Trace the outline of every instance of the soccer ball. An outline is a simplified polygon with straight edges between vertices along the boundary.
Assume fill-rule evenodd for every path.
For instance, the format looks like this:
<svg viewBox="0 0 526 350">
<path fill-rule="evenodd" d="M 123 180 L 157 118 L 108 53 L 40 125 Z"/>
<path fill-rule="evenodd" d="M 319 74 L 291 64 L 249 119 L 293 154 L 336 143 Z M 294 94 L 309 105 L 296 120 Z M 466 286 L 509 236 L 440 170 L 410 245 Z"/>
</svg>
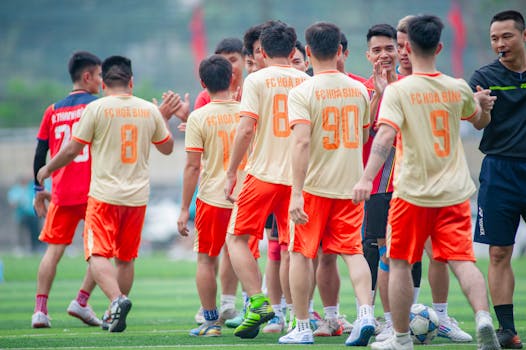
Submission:
<svg viewBox="0 0 526 350">
<path fill-rule="evenodd" d="M 410 312 L 410 330 L 412 339 L 415 344 L 429 344 L 434 339 L 438 332 L 439 322 L 436 312 L 431 308 L 422 304 L 412 304 Z"/>
</svg>

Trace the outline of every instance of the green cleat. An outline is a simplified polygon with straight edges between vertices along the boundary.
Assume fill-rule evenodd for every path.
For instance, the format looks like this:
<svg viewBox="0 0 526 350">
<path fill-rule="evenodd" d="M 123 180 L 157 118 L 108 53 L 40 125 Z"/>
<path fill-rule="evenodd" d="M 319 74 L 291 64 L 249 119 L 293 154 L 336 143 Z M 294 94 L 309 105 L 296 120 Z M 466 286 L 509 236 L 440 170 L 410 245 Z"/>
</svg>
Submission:
<svg viewBox="0 0 526 350">
<path fill-rule="evenodd" d="M 234 335 L 241 338 L 255 338 L 259 331 L 259 326 L 273 318 L 275 314 L 269 301 L 263 294 L 258 294 L 250 297 L 250 305 L 248 308 L 243 321 L 234 331 Z"/>
</svg>

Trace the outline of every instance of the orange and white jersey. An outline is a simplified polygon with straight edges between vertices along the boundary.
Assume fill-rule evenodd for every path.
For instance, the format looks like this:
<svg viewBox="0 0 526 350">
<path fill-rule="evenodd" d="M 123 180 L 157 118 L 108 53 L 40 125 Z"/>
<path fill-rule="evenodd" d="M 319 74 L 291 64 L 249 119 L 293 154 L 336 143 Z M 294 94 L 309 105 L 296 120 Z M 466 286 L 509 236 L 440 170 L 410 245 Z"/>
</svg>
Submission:
<svg viewBox="0 0 526 350">
<path fill-rule="evenodd" d="M 311 128 L 310 153 L 308 169 L 303 190 L 317 196 L 340 199 L 350 199 L 353 186 L 360 178 L 363 172 L 362 150 L 363 146 L 363 129 L 369 127 L 369 98 L 365 86 L 359 82 L 335 70 L 322 72 L 295 88 L 289 94 L 289 121 L 291 126 L 301 123 L 309 124 Z"/>
<path fill-rule="evenodd" d="M 211 102 L 200 108 L 193 111 L 188 118 L 185 137 L 185 148 L 187 152 L 202 152 L 202 169 L 197 197 L 207 204 L 224 208 L 232 208 L 233 204 L 225 199 L 224 190 L 226 179 L 225 173 L 228 166 L 232 149 L 236 128 L 239 122 L 239 102 L 231 100 L 212 100 Z M 243 174 L 240 170 L 234 195 L 237 196 L 243 181 Z M 240 169 L 244 169 L 246 158 L 240 165 Z"/>
<path fill-rule="evenodd" d="M 432 74 L 413 73 L 413 74 L 388 86 L 384 94 L 379 113 L 378 124 L 385 123 L 395 128 L 401 137 L 397 144 L 393 197 L 399 197 L 415 205 L 426 207 L 445 207 L 463 202 L 475 192 L 475 187 L 470 175 L 460 136 L 460 121 L 472 118 L 476 113 L 477 106 L 472 91 L 464 80 L 456 79 L 440 73 Z"/>
<path fill-rule="evenodd" d="M 77 128 L 73 132 L 73 139 L 79 142 L 91 145 L 92 161 L 92 172 L 89 195 L 100 201 L 111 204 L 129 206 L 139 206 L 146 205 L 149 195 L 149 157 L 151 144 L 161 144 L 172 138 L 164 120 L 157 107 L 152 103 L 131 95 L 111 95 L 99 99 L 88 105 L 84 111 Z"/>
<path fill-rule="evenodd" d="M 291 171 L 289 145 L 289 138 L 291 131 L 289 125 L 287 105 L 287 97 L 290 90 L 310 77 L 307 74 L 289 66 L 283 66 L 273 65 L 248 75 L 244 82 L 241 103 L 241 116 L 253 118 L 257 121 L 252 151 L 249 157 L 246 170 L 250 174 L 262 181 L 277 184 L 291 185 Z"/>
</svg>

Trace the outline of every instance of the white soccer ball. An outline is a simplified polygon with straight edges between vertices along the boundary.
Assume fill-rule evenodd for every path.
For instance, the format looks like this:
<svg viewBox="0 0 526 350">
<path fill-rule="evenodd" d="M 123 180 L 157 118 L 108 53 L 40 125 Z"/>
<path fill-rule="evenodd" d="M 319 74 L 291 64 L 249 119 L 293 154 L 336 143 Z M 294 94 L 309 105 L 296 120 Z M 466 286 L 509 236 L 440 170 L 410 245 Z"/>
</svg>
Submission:
<svg viewBox="0 0 526 350">
<path fill-rule="evenodd" d="M 410 317 L 410 326 L 411 336 L 415 344 L 428 344 L 437 336 L 439 325 L 439 320 L 435 311 L 431 308 L 422 304 L 414 304 L 411 306 Z"/>
</svg>

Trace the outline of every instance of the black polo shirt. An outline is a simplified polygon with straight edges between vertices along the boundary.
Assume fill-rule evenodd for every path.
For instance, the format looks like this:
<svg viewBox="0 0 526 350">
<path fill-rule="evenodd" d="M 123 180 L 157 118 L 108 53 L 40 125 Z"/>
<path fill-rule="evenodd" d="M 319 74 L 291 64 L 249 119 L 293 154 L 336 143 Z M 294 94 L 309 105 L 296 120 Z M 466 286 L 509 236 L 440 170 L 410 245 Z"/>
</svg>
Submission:
<svg viewBox="0 0 526 350">
<path fill-rule="evenodd" d="M 469 84 L 474 92 L 478 84 L 485 89 L 490 89 L 492 95 L 497 96 L 493 110 L 491 112 L 492 121 L 485 127 L 479 148 L 482 152 L 488 155 L 492 155 L 526 159 L 526 71 L 521 73 L 513 72 L 501 64 L 499 60 L 495 60 L 493 63 L 486 65 L 475 71 L 469 82 Z"/>
</svg>

